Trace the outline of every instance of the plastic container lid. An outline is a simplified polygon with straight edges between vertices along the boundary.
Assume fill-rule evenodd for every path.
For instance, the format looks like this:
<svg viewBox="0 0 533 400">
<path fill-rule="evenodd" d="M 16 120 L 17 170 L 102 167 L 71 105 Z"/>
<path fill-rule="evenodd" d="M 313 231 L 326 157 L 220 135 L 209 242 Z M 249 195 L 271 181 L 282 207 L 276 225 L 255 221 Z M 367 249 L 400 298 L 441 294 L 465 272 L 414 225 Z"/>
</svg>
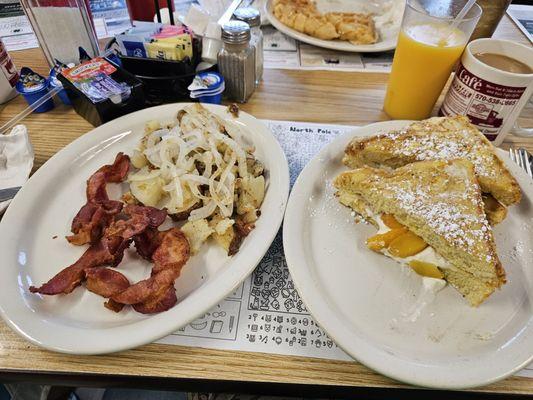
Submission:
<svg viewBox="0 0 533 400">
<path fill-rule="evenodd" d="M 192 83 L 188 87 L 189 91 L 208 90 L 214 90 L 218 88 L 224 84 L 224 78 L 220 74 L 213 72 L 203 72 L 196 75 Z"/>
<path fill-rule="evenodd" d="M 22 67 L 20 74 L 20 78 L 16 85 L 16 90 L 22 94 L 35 93 L 43 90 L 47 90 L 49 85 L 49 81 L 45 78 L 27 67 Z"/>
</svg>

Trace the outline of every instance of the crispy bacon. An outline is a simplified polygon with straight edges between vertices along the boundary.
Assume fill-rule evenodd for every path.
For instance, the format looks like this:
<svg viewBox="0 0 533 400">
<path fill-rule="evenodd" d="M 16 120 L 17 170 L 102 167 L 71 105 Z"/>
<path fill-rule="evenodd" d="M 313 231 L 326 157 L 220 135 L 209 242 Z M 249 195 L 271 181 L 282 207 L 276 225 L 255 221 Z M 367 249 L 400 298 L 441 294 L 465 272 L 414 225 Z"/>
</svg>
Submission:
<svg viewBox="0 0 533 400">
<path fill-rule="evenodd" d="M 131 305 L 134 304 L 141 303 L 147 300 L 156 293 L 165 288 L 173 284 L 179 275 L 179 271 L 168 269 L 153 275 L 149 278 L 140 281 L 132 285 L 122 292 L 112 297 L 113 300 L 119 303 Z"/>
<path fill-rule="evenodd" d="M 124 181 L 129 171 L 130 165 L 130 160 L 129 156 L 119 151 L 112 165 L 105 165 L 100 168 L 97 172 L 103 172 L 105 176 L 105 180 L 108 182 L 112 182 L 117 183 Z"/>
<path fill-rule="evenodd" d="M 124 180 L 128 173 L 130 162 L 128 156 L 122 153 L 118 153 L 112 165 L 105 165 L 98 170 L 88 179 L 86 191 L 87 203 L 80 210 L 74 218 L 71 227 L 72 235 L 66 237 L 69 242 L 76 245 L 82 245 L 88 243 L 96 243 L 102 236 L 104 230 L 111 222 L 114 216 L 122 210 L 123 203 L 119 201 L 109 200 L 106 190 L 106 184 L 109 182 L 120 182 Z"/>
<path fill-rule="evenodd" d="M 177 303 L 176 291 L 173 285 L 167 286 L 169 287 L 164 287 L 158 292 L 148 298 L 145 302 L 137 304 L 132 305 L 135 311 L 144 314 L 148 314 L 157 313 L 169 310 L 171 308 Z"/>
<path fill-rule="evenodd" d="M 97 268 L 89 268 L 84 270 L 86 279 L 86 288 L 90 291 L 103 297 L 109 298 L 116 294 L 121 292 L 130 286 L 128 279 L 120 272 L 107 268 Z"/>
<path fill-rule="evenodd" d="M 126 241 L 119 237 L 113 237 L 111 238 L 104 238 L 99 242 L 90 246 L 84 253 L 77 262 L 64 269 L 57 274 L 46 283 L 39 287 L 30 286 L 31 293 L 38 293 L 48 295 L 67 294 L 73 291 L 85 278 L 85 269 L 106 265 L 114 266 L 118 264 L 122 259 L 125 248 L 129 246 L 129 241 Z"/>
<path fill-rule="evenodd" d="M 140 215 L 146 217 L 149 221 L 149 226 L 152 228 L 156 228 L 160 226 L 164 221 L 167 215 L 166 209 L 159 209 L 152 207 L 148 206 L 144 206 L 129 204 L 124 208 L 124 213 L 131 216 Z"/>
<path fill-rule="evenodd" d="M 124 209 L 124 214 L 130 218 L 126 219 L 117 219 L 106 229 L 105 236 L 120 236 L 124 238 L 131 238 L 144 233 L 148 229 L 153 229 L 157 231 L 157 227 L 163 223 L 167 215 L 166 210 L 160 210 L 153 207 L 132 205 L 127 205 Z"/>
<path fill-rule="evenodd" d="M 134 236 L 134 244 L 138 254 L 145 259 L 151 261 L 153 253 L 161 243 L 163 233 L 154 228 L 147 228 L 145 231 L 138 235 Z"/>
<path fill-rule="evenodd" d="M 73 220 L 71 229 L 74 234 L 66 238 L 74 244 L 92 243 L 78 261 L 61 271 L 40 287 L 31 286 L 29 291 L 46 295 L 67 294 L 71 292 L 84 281 L 88 290 L 108 299 L 104 304 L 109 309 L 118 312 L 126 305 L 131 305 L 137 311 L 145 314 L 156 313 L 168 310 L 178 302 L 174 285 L 190 255 L 189 244 L 184 234 L 176 227 L 162 232 L 157 229 L 165 220 L 167 215 L 166 210 L 132 204 L 124 206 L 122 202 L 109 199 L 106 190 L 107 182 L 123 182 L 128 172 L 130 163 L 128 155 L 119 153 L 113 164 L 103 166 L 88 179 L 86 192 L 87 202 L 79 211 Z M 125 249 L 134 241 L 138 254 L 154 263 L 150 277 L 131 285 L 126 277 L 118 271 L 103 266 L 114 267 L 121 262 Z"/>
<path fill-rule="evenodd" d="M 105 201 L 107 202 L 101 204 L 93 203 L 86 203 L 80 210 L 73 220 L 71 230 L 75 234 L 66 237 L 69 242 L 76 245 L 82 245 L 88 243 L 95 243 L 102 235 L 104 230 L 110 223 L 115 215 L 121 211 L 123 205 L 121 202 L 110 200 Z"/>
<path fill-rule="evenodd" d="M 130 284 L 127 278 L 119 272 L 108 268 L 90 268 L 85 270 L 86 284 L 86 288 L 90 291 L 103 297 L 109 299 L 104 304 L 105 307 L 113 311 L 117 312 L 121 311 L 124 305 L 115 302 L 109 298 L 118 293 L 126 289 Z"/>
<path fill-rule="evenodd" d="M 189 244 L 184 234 L 176 227 L 160 233 L 162 237 L 161 243 L 153 253 L 152 260 L 154 264 L 150 278 L 138 282 L 112 298 L 116 303 L 137 305 L 133 307 L 140 312 L 160 312 L 171 308 L 177 300 L 175 294 L 173 296 L 168 292 L 174 292 L 174 281 L 179 277 L 182 268 L 190 257 L 190 251 Z"/>
</svg>

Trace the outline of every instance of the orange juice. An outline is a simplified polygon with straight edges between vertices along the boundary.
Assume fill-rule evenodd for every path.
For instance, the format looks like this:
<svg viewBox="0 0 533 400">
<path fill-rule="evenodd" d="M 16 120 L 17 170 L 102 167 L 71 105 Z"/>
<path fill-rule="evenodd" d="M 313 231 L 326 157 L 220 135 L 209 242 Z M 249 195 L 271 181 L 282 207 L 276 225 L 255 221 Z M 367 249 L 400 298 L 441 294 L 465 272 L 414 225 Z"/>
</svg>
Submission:
<svg viewBox="0 0 533 400">
<path fill-rule="evenodd" d="M 423 119 L 429 117 L 432 110 L 438 98 L 466 44 L 465 34 L 459 29 L 452 30 L 449 25 L 442 23 L 427 23 L 404 27 L 400 33 L 388 85 L 384 106 L 384 110 L 392 119 Z"/>
</svg>

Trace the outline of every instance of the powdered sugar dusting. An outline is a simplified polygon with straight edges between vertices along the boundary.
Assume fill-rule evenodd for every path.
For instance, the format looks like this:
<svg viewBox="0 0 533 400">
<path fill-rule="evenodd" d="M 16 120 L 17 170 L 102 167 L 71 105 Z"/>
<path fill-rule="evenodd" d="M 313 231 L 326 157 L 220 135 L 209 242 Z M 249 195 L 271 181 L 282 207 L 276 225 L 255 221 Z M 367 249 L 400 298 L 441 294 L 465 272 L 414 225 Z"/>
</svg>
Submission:
<svg viewBox="0 0 533 400">
<path fill-rule="evenodd" d="M 493 167 L 498 157 L 492 152 L 491 145 L 479 139 L 478 135 L 471 131 L 473 128 L 467 128 L 462 124 L 450 119 L 433 118 L 419 123 L 413 123 L 409 127 L 387 133 L 381 136 L 394 140 L 401 140 L 401 147 L 392 150 L 395 155 L 413 157 L 418 161 L 443 159 L 448 160 L 463 158 L 470 160 L 474 165 L 477 176 L 494 176 L 497 169 Z"/>
<path fill-rule="evenodd" d="M 427 185 L 427 174 L 415 174 L 411 180 L 405 181 L 400 185 L 393 183 L 384 183 L 384 186 L 372 188 L 383 196 L 392 199 L 408 214 L 413 217 L 417 217 L 430 227 L 452 245 L 469 253 L 478 243 L 492 240 L 492 229 L 483 214 L 472 212 L 472 206 L 483 210 L 483 206 L 478 185 L 469 183 L 467 169 L 461 165 L 455 164 L 449 164 L 444 168 L 449 177 L 449 181 L 465 183 L 454 188 L 451 184 L 445 191 L 442 187 L 436 187 L 432 185 Z M 490 262 L 494 256 L 487 255 L 485 251 L 480 251 L 481 256 L 485 261 Z M 434 170 L 435 175 L 442 174 Z"/>
</svg>

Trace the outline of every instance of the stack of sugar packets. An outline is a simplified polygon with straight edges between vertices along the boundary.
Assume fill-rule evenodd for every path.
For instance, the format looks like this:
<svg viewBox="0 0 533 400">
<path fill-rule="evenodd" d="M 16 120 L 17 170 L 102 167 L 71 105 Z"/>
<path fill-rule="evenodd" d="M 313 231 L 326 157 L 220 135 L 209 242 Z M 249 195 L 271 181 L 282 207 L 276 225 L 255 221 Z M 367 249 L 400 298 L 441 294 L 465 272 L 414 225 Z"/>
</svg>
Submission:
<svg viewBox="0 0 533 400">
<path fill-rule="evenodd" d="M 191 31 L 185 26 L 164 25 L 159 23 L 145 22 L 136 22 L 136 25 L 124 33 L 116 36 L 116 39 L 121 49 L 122 54 L 132 57 L 179 61 L 193 57 L 193 46 L 192 41 L 193 37 Z"/>
</svg>

